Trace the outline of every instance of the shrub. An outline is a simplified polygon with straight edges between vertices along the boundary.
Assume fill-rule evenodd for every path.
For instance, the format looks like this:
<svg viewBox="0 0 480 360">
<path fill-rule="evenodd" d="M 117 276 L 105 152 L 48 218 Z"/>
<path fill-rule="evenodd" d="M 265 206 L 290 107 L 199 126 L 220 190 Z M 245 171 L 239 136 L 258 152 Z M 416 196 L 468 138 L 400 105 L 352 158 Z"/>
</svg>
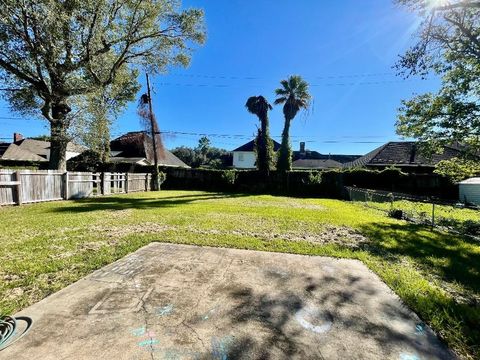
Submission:
<svg viewBox="0 0 480 360">
<path fill-rule="evenodd" d="M 234 185 L 237 177 L 236 171 L 234 170 L 225 170 L 224 172 L 223 170 L 221 177 L 224 182 L 229 185 Z"/>
</svg>

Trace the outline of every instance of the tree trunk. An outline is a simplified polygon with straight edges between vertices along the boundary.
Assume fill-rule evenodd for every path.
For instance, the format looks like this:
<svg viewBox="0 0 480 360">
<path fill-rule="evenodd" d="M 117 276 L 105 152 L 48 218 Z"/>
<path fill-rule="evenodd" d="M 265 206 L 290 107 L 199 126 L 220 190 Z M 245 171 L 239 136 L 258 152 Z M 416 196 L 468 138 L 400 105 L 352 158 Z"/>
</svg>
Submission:
<svg viewBox="0 0 480 360">
<path fill-rule="evenodd" d="M 66 171 L 66 159 L 67 145 L 69 141 L 67 134 L 67 126 L 65 122 L 61 120 L 51 121 L 51 133 L 50 150 L 49 169 L 55 170 Z"/>
<path fill-rule="evenodd" d="M 292 161 L 291 156 L 291 151 L 289 137 L 289 131 L 291 119 L 285 116 L 285 123 L 284 128 L 282 134 L 282 141 L 277 164 L 277 170 L 282 171 L 291 171 L 291 165 Z"/>
</svg>

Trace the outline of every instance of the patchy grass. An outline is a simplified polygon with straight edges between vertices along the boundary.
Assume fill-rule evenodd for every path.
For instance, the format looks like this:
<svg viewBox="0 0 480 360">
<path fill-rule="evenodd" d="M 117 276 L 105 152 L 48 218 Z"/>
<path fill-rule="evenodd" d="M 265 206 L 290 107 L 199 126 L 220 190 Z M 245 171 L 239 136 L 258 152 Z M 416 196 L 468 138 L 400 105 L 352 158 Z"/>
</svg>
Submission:
<svg viewBox="0 0 480 360">
<path fill-rule="evenodd" d="M 282 197 L 178 191 L 163 191 L 159 193 L 142 193 L 66 202 L 47 203 L 0 209 L 0 240 L 3 250 L 0 266 L 0 313 L 12 313 L 33 303 L 77 280 L 83 276 L 153 241 L 215 246 L 359 259 L 382 278 L 389 286 L 463 358 L 480 358 L 480 243 L 438 231 L 431 232 L 424 227 L 388 218 L 383 212 L 368 208 L 359 203 L 319 199 L 298 199 Z"/>
</svg>

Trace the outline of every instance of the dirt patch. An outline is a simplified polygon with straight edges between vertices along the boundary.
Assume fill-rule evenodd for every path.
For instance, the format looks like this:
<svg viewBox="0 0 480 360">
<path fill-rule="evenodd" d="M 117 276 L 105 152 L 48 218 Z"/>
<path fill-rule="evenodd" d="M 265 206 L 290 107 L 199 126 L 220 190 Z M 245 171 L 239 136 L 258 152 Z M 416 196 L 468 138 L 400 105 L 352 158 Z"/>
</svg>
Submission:
<svg viewBox="0 0 480 360">
<path fill-rule="evenodd" d="M 325 207 L 319 205 L 313 204 L 303 203 L 296 201 L 275 202 L 263 201 L 260 200 L 254 201 L 245 200 L 247 201 L 240 201 L 240 205 L 244 206 L 253 207 L 269 207 L 295 209 L 319 210 L 325 210 Z"/>
<path fill-rule="evenodd" d="M 90 227 L 90 230 L 110 239 L 116 239 L 124 237 L 131 234 L 146 234 L 159 233 L 171 230 L 177 230 L 177 228 L 172 226 L 157 224 L 158 223 L 145 222 L 147 223 L 116 226 L 107 226 L 99 225 Z"/>
<path fill-rule="evenodd" d="M 185 228 L 174 226 L 164 225 L 148 222 L 143 224 L 134 224 L 126 226 L 95 226 L 90 229 L 115 242 L 120 238 L 133 234 L 151 234 L 160 233 L 168 231 L 179 231 L 186 230 L 191 233 L 207 235 L 228 235 L 254 237 L 268 240 L 281 239 L 291 241 L 305 241 L 318 244 L 335 244 L 349 247 L 355 249 L 361 248 L 369 242 L 367 238 L 350 228 L 337 226 L 325 226 L 319 233 L 293 231 L 289 232 L 256 231 L 242 230 L 201 229 L 191 226 Z M 80 244 L 82 250 L 97 250 L 107 243 L 99 241 Z M 110 243 L 108 245 L 116 245 Z"/>
<path fill-rule="evenodd" d="M 354 249 L 359 249 L 369 242 L 367 238 L 352 229 L 346 227 L 332 226 L 326 226 L 322 233 L 305 233 L 291 232 L 279 233 L 263 231 L 257 232 L 242 230 L 231 230 L 231 231 L 212 229 L 213 230 L 206 230 L 196 229 L 192 227 L 188 228 L 189 231 L 200 234 L 227 235 L 244 236 L 260 238 L 268 240 L 281 239 L 291 241 L 305 241 L 318 244 L 335 244 L 345 246 Z"/>
</svg>

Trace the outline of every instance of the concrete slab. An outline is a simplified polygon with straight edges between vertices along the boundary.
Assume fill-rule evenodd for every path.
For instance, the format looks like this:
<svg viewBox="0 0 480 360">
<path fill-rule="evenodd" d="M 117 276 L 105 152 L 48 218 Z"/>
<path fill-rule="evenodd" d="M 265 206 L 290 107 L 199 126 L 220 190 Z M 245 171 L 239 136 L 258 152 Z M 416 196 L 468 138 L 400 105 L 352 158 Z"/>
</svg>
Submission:
<svg viewBox="0 0 480 360">
<path fill-rule="evenodd" d="M 318 359 L 449 359 L 454 357 L 421 322 L 379 278 L 358 261 L 228 249 L 210 248 L 153 243 L 83 279 L 21 312 L 35 320 L 34 327 L 27 336 L 0 353 L 0 359 L 124 359 L 128 360 L 155 359 Z"/>
</svg>

